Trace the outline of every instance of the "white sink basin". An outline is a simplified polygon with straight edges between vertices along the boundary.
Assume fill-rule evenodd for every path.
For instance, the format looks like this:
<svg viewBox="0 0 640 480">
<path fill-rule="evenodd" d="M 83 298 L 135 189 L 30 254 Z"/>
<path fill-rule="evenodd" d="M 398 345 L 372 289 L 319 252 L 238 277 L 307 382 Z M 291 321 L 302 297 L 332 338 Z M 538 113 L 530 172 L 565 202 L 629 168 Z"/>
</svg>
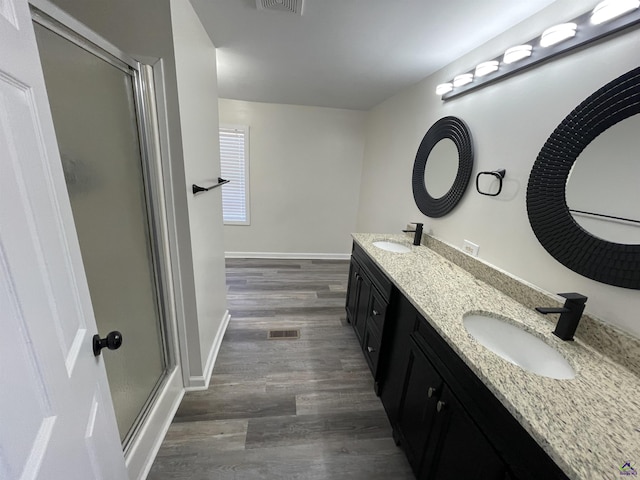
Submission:
<svg viewBox="0 0 640 480">
<path fill-rule="evenodd" d="M 377 241 L 372 244 L 379 248 L 390 252 L 399 253 L 406 253 L 411 251 L 411 249 L 404 245 L 393 242 L 385 241 Z"/>
<path fill-rule="evenodd" d="M 575 377 L 575 372 L 563 356 L 540 339 L 518 327 L 502 320 L 489 316 L 475 314 L 464 317 L 463 323 L 467 331 L 481 344 L 502 358 L 530 372 L 543 376 L 556 379 L 571 379 Z"/>
</svg>

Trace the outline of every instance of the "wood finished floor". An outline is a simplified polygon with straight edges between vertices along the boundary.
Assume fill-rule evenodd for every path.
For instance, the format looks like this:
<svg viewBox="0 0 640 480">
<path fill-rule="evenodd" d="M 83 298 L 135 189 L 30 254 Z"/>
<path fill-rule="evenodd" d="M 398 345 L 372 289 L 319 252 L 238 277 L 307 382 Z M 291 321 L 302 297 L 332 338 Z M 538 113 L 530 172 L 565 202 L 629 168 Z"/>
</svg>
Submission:
<svg viewBox="0 0 640 480">
<path fill-rule="evenodd" d="M 231 319 L 219 353 L 208 390 L 186 394 L 148 476 L 149 480 L 183 480 L 324 479 L 401 480 L 414 478 L 403 452 L 393 443 L 390 427 L 381 403 L 373 392 L 372 377 L 351 327 L 345 320 L 344 307 L 348 269 L 347 261 L 277 260 L 227 259 L 227 290 Z M 269 329 L 300 329 L 300 338 L 296 340 L 267 340 Z"/>
</svg>

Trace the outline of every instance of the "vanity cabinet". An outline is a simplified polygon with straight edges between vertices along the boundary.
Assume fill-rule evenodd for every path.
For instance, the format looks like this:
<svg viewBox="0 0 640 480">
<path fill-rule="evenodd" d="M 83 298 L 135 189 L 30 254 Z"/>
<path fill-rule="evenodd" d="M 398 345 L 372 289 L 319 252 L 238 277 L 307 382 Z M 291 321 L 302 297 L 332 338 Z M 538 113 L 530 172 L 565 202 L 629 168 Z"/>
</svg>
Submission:
<svg viewBox="0 0 640 480">
<path fill-rule="evenodd" d="M 346 304 L 347 319 L 352 325 L 363 350 L 364 355 L 374 377 L 376 393 L 378 389 L 377 375 L 386 317 L 392 291 L 392 283 L 358 245 L 354 244 L 350 267 Z"/>
<path fill-rule="evenodd" d="M 419 312 L 397 289 L 361 247 L 354 243 L 350 269 L 346 307 L 348 321 L 352 324 L 374 376 L 376 391 L 380 396 L 393 430 L 394 440 L 403 448 L 418 480 L 443 480 L 464 478 L 488 480 L 564 480 L 568 478 L 477 376 Z"/>
<path fill-rule="evenodd" d="M 388 343 L 380 377 L 381 398 L 392 425 L 396 442 L 403 448 L 418 479 L 435 479 L 480 478 L 489 480 L 566 479 L 565 475 L 411 304 L 406 298 L 399 296 L 389 320 L 389 327 L 384 341 Z"/>
</svg>

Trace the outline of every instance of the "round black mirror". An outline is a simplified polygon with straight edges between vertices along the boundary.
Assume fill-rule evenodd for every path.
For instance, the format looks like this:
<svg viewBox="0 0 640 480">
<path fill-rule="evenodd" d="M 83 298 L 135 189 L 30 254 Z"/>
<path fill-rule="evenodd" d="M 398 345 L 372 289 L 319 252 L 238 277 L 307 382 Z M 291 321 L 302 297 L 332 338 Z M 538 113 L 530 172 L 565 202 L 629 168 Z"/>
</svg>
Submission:
<svg viewBox="0 0 640 480">
<path fill-rule="evenodd" d="M 599 135 L 614 125 L 640 112 L 640 67 L 632 70 L 609 83 L 594 93 L 569 114 L 554 131 L 543 146 L 534 164 L 528 182 L 526 203 L 529 220 L 534 233 L 544 248 L 558 261 L 575 272 L 599 282 L 631 289 L 640 289 L 640 244 L 615 243 L 594 235 L 579 225 L 571 214 L 566 198 L 566 187 L 573 165 L 586 147 Z M 598 197 L 598 190 L 591 194 Z"/>
<path fill-rule="evenodd" d="M 470 133 L 465 123 L 457 117 L 449 116 L 438 120 L 426 133 L 418 149 L 413 167 L 412 184 L 414 200 L 420 211 L 427 216 L 434 218 L 442 217 L 448 213 L 458 204 L 466 189 L 470 178 L 473 166 L 473 149 Z M 449 146 L 449 140 L 453 142 L 453 146 Z"/>
</svg>

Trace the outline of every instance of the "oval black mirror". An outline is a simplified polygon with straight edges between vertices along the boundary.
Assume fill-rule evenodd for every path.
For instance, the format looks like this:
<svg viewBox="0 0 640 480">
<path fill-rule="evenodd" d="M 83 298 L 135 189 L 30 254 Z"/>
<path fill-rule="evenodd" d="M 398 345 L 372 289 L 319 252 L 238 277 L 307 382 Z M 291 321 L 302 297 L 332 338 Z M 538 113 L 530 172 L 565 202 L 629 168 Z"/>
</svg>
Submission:
<svg viewBox="0 0 640 480">
<path fill-rule="evenodd" d="M 533 166 L 528 182 L 526 203 L 529 220 L 534 233 L 543 247 L 558 261 L 578 274 L 606 284 L 640 290 L 640 244 L 616 243 L 597 237 L 580 226 L 572 216 L 566 201 L 566 184 L 573 166 L 581 153 L 600 134 L 617 123 L 640 112 L 640 66 L 612 81 L 594 93 L 571 112 L 552 133 L 542 148 Z"/>
</svg>

